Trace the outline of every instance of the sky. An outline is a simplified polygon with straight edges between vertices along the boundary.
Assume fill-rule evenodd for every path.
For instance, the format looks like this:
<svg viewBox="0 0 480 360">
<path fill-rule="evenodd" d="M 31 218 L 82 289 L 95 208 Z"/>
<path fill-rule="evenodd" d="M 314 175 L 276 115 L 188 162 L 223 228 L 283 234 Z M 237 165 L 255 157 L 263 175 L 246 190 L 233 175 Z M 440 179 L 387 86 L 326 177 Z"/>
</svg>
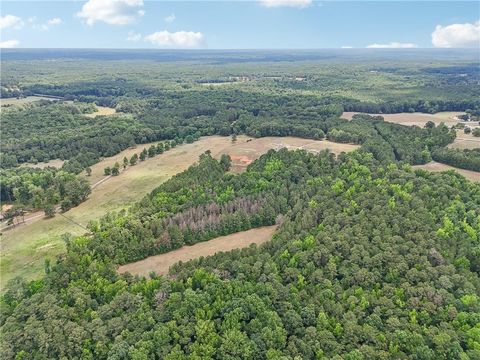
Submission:
<svg viewBox="0 0 480 360">
<path fill-rule="evenodd" d="M 480 46 L 480 2 L 446 1 L 322 1 L 306 0 L 196 1 L 95 0 L 81 1 L 3 1 L 0 10 L 0 48 L 150 48 L 169 49 L 173 48 L 190 49 L 309 49 L 332 48 L 460 48 Z"/>
</svg>

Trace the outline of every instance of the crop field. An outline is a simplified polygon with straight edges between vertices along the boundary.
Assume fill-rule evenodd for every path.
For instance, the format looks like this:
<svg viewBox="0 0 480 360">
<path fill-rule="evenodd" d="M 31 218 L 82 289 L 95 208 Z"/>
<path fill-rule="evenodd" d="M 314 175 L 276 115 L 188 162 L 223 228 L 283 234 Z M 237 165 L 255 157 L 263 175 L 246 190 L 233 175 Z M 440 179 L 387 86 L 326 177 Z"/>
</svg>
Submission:
<svg viewBox="0 0 480 360">
<path fill-rule="evenodd" d="M 468 170 L 456 168 L 452 166 L 432 161 L 432 162 L 422 165 L 416 165 L 412 168 L 419 169 L 424 169 L 429 171 L 438 172 L 446 171 L 450 170 L 454 170 L 469 180 L 476 182 L 480 182 L 480 173 L 475 171 Z"/>
<path fill-rule="evenodd" d="M 0 270 L 2 274 L 0 285 L 2 289 L 8 280 L 19 275 L 31 280 L 42 274 L 45 257 L 53 258 L 64 251 L 63 234 L 81 235 L 88 231 L 84 228 L 90 221 L 99 218 L 109 212 L 123 209 L 151 191 L 172 176 L 184 170 L 198 160 L 198 156 L 209 149 L 216 158 L 225 153 L 232 157 L 232 171 L 241 172 L 251 162 L 270 149 L 278 149 L 285 147 L 292 149 L 302 148 L 311 151 L 317 151 L 328 148 L 335 153 L 355 150 L 358 146 L 346 144 L 339 144 L 328 141 L 317 141 L 292 137 L 270 137 L 255 139 L 240 135 L 234 144 L 230 137 L 212 136 L 202 138 L 196 142 L 179 146 L 153 158 L 148 158 L 134 166 L 121 171 L 119 176 L 111 176 L 106 179 L 102 169 L 108 166 L 112 166 L 117 162 L 122 163 L 123 156 L 129 158 L 135 153 L 141 152 L 144 147 L 148 148 L 152 144 L 145 144 L 125 150 L 114 156 L 106 158 L 91 167 L 92 173 L 88 179 L 93 188 L 90 197 L 84 202 L 63 214 L 58 214 L 51 220 L 38 215 L 34 220 L 2 233 Z"/>
<path fill-rule="evenodd" d="M 171 266 L 180 261 L 185 262 L 196 258 L 209 256 L 217 253 L 230 251 L 234 249 L 246 247 L 252 244 L 261 244 L 271 239 L 273 234 L 276 229 L 276 225 L 272 225 L 253 229 L 224 236 L 218 237 L 208 241 L 198 243 L 191 246 L 185 246 L 179 249 L 166 253 L 149 257 L 139 261 L 121 266 L 117 269 L 119 273 L 129 272 L 133 275 L 145 276 L 146 278 L 152 271 L 159 275 L 167 275 Z"/>
</svg>

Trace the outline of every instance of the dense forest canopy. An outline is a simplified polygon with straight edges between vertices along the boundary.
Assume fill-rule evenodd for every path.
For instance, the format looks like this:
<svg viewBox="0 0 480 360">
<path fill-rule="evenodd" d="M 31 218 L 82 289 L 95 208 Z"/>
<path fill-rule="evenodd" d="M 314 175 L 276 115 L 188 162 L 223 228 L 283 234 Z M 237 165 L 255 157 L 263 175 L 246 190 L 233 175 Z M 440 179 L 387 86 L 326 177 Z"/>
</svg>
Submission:
<svg viewBox="0 0 480 360">
<path fill-rule="evenodd" d="M 229 175 L 208 153 L 203 155 L 199 163 L 155 190 L 128 213 L 111 216 L 92 226 L 95 235 L 67 240 L 67 255 L 46 266 L 46 278 L 28 284 L 18 280 L 10 284 L 2 299 L 2 353 L 8 358 L 73 358 L 184 359 L 188 358 L 247 359 L 304 359 L 327 358 L 335 359 L 400 358 L 425 359 L 473 359 L 479 357 L 480 289 L 480 211 L 480 186 L 467 181 L 453 172 L 438 174 L 411 170 L 409 166 L 383 165 L 363 150 L 336 159 L 326 151 L 319 155 L 282 150 L 272 151 L 251 164 L 245 174 Z M 115 273 L 115 265 L 127 260 L 147 257 L 144 242 L 161 252 L 169 244 L 174 247 L 215 236 L 214 232 L 226 233 L 258 223 L 272 223 L 281 212 L 280 228 L 272 241 L 258 248 L 252 247 L 178 265 L 173 269 L 174 279 L 161 278 L 141 279 Z M 252 206 L 258 208 L 253 218 L 248 213 Z M 165 226 L 172 228 L 167 232 L 155 232 Z M 275 203 L 270 199 L 283 194 Z"/>
</svg>

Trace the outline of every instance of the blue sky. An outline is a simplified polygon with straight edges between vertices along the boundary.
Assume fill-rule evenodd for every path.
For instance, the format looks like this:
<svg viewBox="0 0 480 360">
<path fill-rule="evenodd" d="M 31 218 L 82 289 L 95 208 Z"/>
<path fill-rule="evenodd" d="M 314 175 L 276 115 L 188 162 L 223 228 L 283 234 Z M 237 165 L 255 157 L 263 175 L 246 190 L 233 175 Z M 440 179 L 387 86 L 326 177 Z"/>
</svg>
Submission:
<svg viewBox="0 0 480 360">
<path fill-rule="evenodd" d="M 154 1 L 132 0 L 90 0 L 86 1 L 1 1 L 1 27 L 0 44 L 4 47 L 67 48 L 197 48 L 220 49 L 269 49 L 365 47 L 478 47 L 480 39 L 479 2 L 439 1 L 337 1 L 285 0 L 229 1 Z"/>
</svg>

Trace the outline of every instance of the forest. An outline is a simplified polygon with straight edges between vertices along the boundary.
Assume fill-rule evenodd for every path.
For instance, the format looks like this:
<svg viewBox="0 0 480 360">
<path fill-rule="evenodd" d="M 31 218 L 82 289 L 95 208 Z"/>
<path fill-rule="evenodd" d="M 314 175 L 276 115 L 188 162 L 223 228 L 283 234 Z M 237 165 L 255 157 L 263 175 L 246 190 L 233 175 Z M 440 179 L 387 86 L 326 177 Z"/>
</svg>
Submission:
<svg viewBox="0 0 480 360">
<path fill-rule="evenodd" d="M 176 146 L 198 140 L 201 136 L 292 136 L 360 145 L 356 151 L 335 155 L 327 150 L 316 154 L 301 150 L 269 150 L 240 173 L 231 172 L 232 159 L 225 154 L 202 153 L 194 165 L 175 175 L 127 207 L 89 222 L 82 236 L 62 235 L 66 250 L 55 258 L 45 257 L 44 274 L 36 280 L 12 279 L 0 295 L 0 352 L 5 359 L 249 359 L 282 360 L 317 359 L 348 360 L 387 359 L 435 360 L 440 359 L 480 359 L 480 184 L 469 181 L 454 171 L 435 173 L 413 167 L 433 161 L 480 172 L 480 149 L 452 149 L 457 129 L 429 121 L 425 126 L 407 126 L 388 122 L 380 115 L 357 114 L 350 120 L 341 118 L 344 111 L 378 113 L 455 111 L 480 114 L 478 63 L 473 52 L 466 50 L 453 56 L 448 50 L 369 53 L 359 50 L 346 57 L 339 52 L 217 52 L 29 50 L 2 51 L 1 99 L 37 95 L 56 96 L 53 100 L 2 106 L 2 142 L 0 150 L 1 203 L 13 203 L 12 217 L 28 209 L 41 209 L 53 217 L 57 208 L 65 211 L 85 200 L 91 191 L 88 178 L 95 163 L 136 145 L 139 151 L 101 167 L 103 177 L 115 176 Z M 168 276 L 137 277 L 117 273 L 118 266 L 222 236 L 271 224 L 278 227 L 270 242 L 173 265 Z M 90 117 L 98 105 L 116 109 L 113 115 Z M 62 160 L 61 168 L 30 166 L 52 160 Z"/>
<path fill-rule="evenodd" d="M 455 359 L 473 359 L 479 357 L 480 289 L 480 211 L 480 186 L 454 173 L 432 173 L 422 170 L 413 171 L 409 165 L 383 164 L 363 149 L 337 158 L 327 151 L 315 156 L 302 151 L 284 151 L 272 150 L 250 165 L 244 174 L 232 175 L 206 152 L 192 168 L 168 181 L 138 203 L 130 212 L 108 217 L 91 226 L 94 235 L 67 239 L 67 254 L 54 262 L 46 261 L 44 279 L 26 283 L 19 279 L 10 283 L 2 299 L 2 354 L 8 358 L 175 359 L 200 358 L 223 359 L 366 359 L 370 358 Z M 148 256 L 143 239 L 159 252 L 171 246 L 205 240 L 217 233 L 226 233 L 250 226 L 276 222 L 280 225 L 271 242 L 177 265 L 171 272 L 175 277 L 134 278 L 130 275 L 117 275 L 115 266 L 128 260 Z M 279 194 L 283 194 L 279 201 L 271 202 Z"/>
</svg>

